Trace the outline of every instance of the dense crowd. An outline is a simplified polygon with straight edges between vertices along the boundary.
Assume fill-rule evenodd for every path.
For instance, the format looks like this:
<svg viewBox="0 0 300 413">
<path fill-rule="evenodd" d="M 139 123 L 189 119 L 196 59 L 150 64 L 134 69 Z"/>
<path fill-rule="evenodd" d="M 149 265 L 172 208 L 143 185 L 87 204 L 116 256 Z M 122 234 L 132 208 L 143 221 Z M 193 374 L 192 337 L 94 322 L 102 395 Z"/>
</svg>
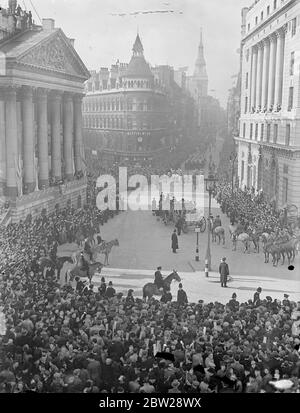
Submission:
<svg viewBox="0 0 300 413">
<path fill-rule="evenodd" d="M 226 214 L 230 217 L 232 223 L 240 222 L 246 229 L 250 226 L 255 228 L 260 231 L 270 233 L 272 232 L 277 233 L 281 229 L 288 226 L 286 211 L 286 209 L 278 210 L 271 203 L 266 200 L 262 191 L 256 192 L 253 190 L 234 188 L 233 194 L 231 185 L 227 183 L 218 183 L 216 193 L 216 198 L 221 207 L 222 212 Z"/>
<path fill-rule="evenodd" d="M 196 304 L 172 302 L 166 304 L 153 299 L 146 303 L 134 297 L 132 289 L 128 291 L 127 297 L 117 294 L 111 282 L 107 287 L 104 279 L 96 292 L 93 288 L 83 288 L 82 281 L 78 281 L 75 290 L 70 286 L 60 287 L 53 278 L 44 279 L 41 273 L 30 271 L 18 274 L 7 273 L 1 275 L 1 303 L 6 319 L 6 331 L 0 340 L 0 393 L 12 392 L 95 393 L 99 392 L 164 393 L 207 393 L 214 392 L 249 393 L 272 392 L 276 391 L 271 382 L 287 378 L 293 383 L 290 392 L 299 392 L 299 370 L 300 366 L 299 349 L 299 336 L 293 331 L 293 321 L 300 318 L 300 305 L 286 299 L 281 302 L 270 297 L 240 304 L 234 296 L 226 305 L 218 303 L 205 303 L 201 300 Z M 155 355 L 162 351 L 173 354 L 174 359 L 161 354 L 159 359 Z"/>
</svg>

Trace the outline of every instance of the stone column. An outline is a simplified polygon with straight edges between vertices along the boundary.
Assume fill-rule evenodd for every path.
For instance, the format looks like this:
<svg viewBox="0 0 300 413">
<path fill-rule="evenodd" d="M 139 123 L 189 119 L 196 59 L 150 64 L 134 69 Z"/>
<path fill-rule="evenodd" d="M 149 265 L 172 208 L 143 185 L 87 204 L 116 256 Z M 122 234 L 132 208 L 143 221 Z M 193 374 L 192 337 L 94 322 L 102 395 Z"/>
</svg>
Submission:
<svg viewBox="0 0 300 413">
<path fill-rule="evenodd" d="M 34 145 L 34 123 L 33 100 L 33 93 L 32 88 L 28 87 L 23 87 L 22 94 L 22 113 L 23 135 L 23 150 L 24 172 L 24 181 L 26 188 L 27 193 L 34 191 L 36 183 L 35 182 L 35 176 L 34 153 L 35 150 Z"/>
<path fill-rule="evenodd" d="M 275 109 L 279 109 L 280 106 L 281 108 L 282 100 L 283 77 L 284 54 L 285 34 L 284 29 L 280 30 L 276 33 L 277 37 L 276 63 L 275 82 Z"/>
<path fill-rule="evenodd" d="M 64 150 L 64 163 L 65 169 L 64 171 L 66 180 L 73 180 L 73 103 L 71 95 L 67 94 L 64 96 L 63 109 L 63 128 Z"/>
<path fill-rule="evenodd" d="M 6 92 L 6 182 L 7 196 L 15 199 L 18 195 L 17 178 L 17 171 L 16 169 L 19 157 L 18 148 L 17 121 L 17 110 L 16 93 L 16 89 L 9 87 Z"/>
<path fill-rule="evenodd" d="M 38 103 L 37 110 L 37 129 L 38 151 L 39 179 L 39 189 L 43 189 L 49 187 L 49 177 L 48 154 L 48 128 L 47 105 L 47 92 L 43 89 L 38 90 L 37 103 Z"/>
<path fill-rule="evenodd" d="M 257 56 L 258 52 L 257 47 L 252 47 L 252 61 L 251 80 L 251 100 L 250 109 L 252 113 L 252 108 L 255 108 L 256 100 L 256 83 L 257 63 Z"/>
<path fill-rule="evenodd" d="M 3 100 L 0 100 L 0 195 L 4 195 L 4 190 L 6 186 L 6 142 L 5 121 L 5 107 L 4 92 L 0 91 L 0 96 L 3 96 Z"/>
<path fill-rule="evenodd" d="M 74 124 L 75 156 L 75 169 L 76 173 L 82 171 L 83 140 L 82 135 L 82 100 L 83 96 L 79 95 L 76 95 L 74 99 Z"/>
<path fill-rule="evenodd" d="M 53 93 L 51 96 L 51 133 L 52 137 L 51 144 L 51 163 L 52 177 L 56 180 L 60 181 L 62 177 L 61 146 L 61 102 L 62 98 L 61 94 L 57 93 Z"/>
<path fill-rule="evenodd" d="M 265 108 L 267 109 L 268 86 L 269 63 L 270 53 L 270 42 L 267 38 L 264 42 L 264 47 L 263 64 L 262 85 L 262 95 L 261 104 L 263 109 Z"/>
<path fill-rule="evenodd" d="M 255 105 L 257 110 L 261 105 L 262 89 L 262 77 L 263 57 L 263 45 L 261 42 L 258 46 L 257 66 L 256 88 L 256 103 Z"/>
<path fill-rule="evenodd" d="M 269 65 L 268 86 L 268 96 L 267 107 L 269 111 L 273 104 L 274 106 L 274 100 L 275 74 L 276 54 L 276 36 L 272 35 L 270 38 L 270 58 Z"/>
</svg>

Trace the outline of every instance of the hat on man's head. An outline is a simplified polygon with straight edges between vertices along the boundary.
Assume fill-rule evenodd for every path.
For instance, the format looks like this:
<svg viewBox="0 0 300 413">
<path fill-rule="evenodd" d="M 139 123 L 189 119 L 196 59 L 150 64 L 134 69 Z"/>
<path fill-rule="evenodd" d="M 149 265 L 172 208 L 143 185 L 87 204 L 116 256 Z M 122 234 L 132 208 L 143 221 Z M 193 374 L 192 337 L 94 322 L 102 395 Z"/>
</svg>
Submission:
<svg viewBox="0 0 300 413">
<path fill-rule="evenodd" d="M 260 288 L 259 286 L 257 289 L 258 292 L 261 292 L 262 290 L 261 286 Z"/>
<path fill-rule="evenodd" d="M 288 294 L 284 294 L 284 298 L 288 298 L 290 296 Z"/>
<path fill-rule="evenodd" d="M 158 265 L 157 270 L 161 270 L 162 268 L 163 267 L 159 266 Z"/>
<path fill-rule="evenodd" d="M 110 280 L 108 285 L 112 285 L 112 280 L 111 282 Z"/>
<path fill-rule="evenodd" d="M 225 262 L 226 261 L 226 257 L 223 257 L 222 260 L 223 261 Z"/>
</svg>

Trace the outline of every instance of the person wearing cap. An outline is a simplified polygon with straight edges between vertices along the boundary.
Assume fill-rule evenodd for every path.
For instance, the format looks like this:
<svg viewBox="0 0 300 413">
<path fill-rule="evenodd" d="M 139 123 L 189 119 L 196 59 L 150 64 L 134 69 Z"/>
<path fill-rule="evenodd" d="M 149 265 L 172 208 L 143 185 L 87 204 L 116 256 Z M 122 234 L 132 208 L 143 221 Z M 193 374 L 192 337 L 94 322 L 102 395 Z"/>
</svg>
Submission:
<svg viewBox="0 0 300 413">
<path fill-rule="evenodd" d="M 262 288 L 260 287 L 259 286 L 254 294 L 253 301 L 254 306 L 259 306 L 261 301 L 260 298 L 260 293 L 262 292 Z"/>
<path fill-rule="evenodd" d="M 226 262 L 226 257 L 223 257 L 221 263 L 219 266 L 219 271 L 220 277 L 221 287 L 227 287 L 227 283 L 229 272 L 229 267 L 227 263 Z"/>
<path fill-rule="evenodd" d="M 288 300 L 289 296 L 288 294 L 284 294 L 284 300 L 282 302 L 283 306 L 285 306 L 289 307 L 290 305 L 290 301 Z"/>
<path fill-rule="evenodd" d="M 222 226 L 221 220 L 219 215 L 217 215 L 213 222 L 213 228 L 212 228 L 213 230 L 218 227 L 221 226 Z"/>
<path fill-rule="evenodd" d="M 177 302 L 179 306 L 183 305 L 188 304 L 188 300 L 186 292 L 183 289 L 182 283 L 179 283 L 179 289 L 177 293 Z"/>
</svg>

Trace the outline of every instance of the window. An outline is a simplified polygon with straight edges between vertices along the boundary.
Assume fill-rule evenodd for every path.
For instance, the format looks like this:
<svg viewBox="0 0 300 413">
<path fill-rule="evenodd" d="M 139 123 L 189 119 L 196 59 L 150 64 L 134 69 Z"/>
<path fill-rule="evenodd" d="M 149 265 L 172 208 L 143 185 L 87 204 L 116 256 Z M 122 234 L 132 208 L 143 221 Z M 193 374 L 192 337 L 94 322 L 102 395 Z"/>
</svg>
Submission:
<svg viewBox="0 0 300 413">
<path fill-rule="evenodd" d="M 290 66 L 290 74 L 291 76 L 294 75 L 294 71 L 295 57 L 295 52 L 293 52 L 291 53 Z"/>
<path fill-rule="evenodd" d="M 297 17 L 296 19 L 295 17 L 292 21 L 292 31 L 291 35 L 294 36 L 296 33 Z"/>
<path fill-rule="evenodd" d="M 245 113 L 247 113 L 248 103 L 248 97 L 245 97 Z"/>
<path fill-rule="evenodd" d="M 274 4 L 274 11 L 277 7 L 277 0 L 274 0 L 273 6 Z"/>
<path fill-rule="evenodd" d="M 264 135 L 264 124 L 261 124 L 261 141 L 263 141 Z"/>
<path fill-rule="evenodd" d="M 127 120 L 127 127 L 128 129 L 132 129 L 132 120 L 133 119 L 129 118 Z"/>
<path fill-rule="evenodd" d="M 256 26 L 258 23 L 258 17 L 256 15 L 255 22 Z"/>
<path fill-rule="evenodd" d="M 261 20 L 263 20 L 264 16 L 263 11 L 261 13 Z"/>
<path fill-rule="evenodd" d="M 245 180 L 244 179 L 244 173 L 245 163 L 246 162 L 242 161 L 241 166 L 241 181 Z"/>
<path fill-rule="evenodd" d="M 243 138 L 245 138 L 246 130 L 246 125 L 247 124 L 243 123 Z"/>
<path fill-rule="evenodd" d="M 247 90 L 248 88 L 248 82 L 249 78 L 248 80 L 249 76 L 248 71 L 246 74 L 246 86 L 245 86 Z"/>
<path fill-rule="evenodd" d="M 295 88 L 291 87 L 289 89 L 289 96 L 288 107 L 288 111 L 291 111 L 293 107 L 293 101 L 294 93 L 294 89 Z"/>
<path fill-rule="evenodd" d="M 283 197 L 282 201 L 283 199 L 283 204 L 287 203 L 288 199 L 288 178 L 284 177 L 283 180 L 283 191 L 282 193 Z"/>
<path fill-rule="evenodd" d="M 250 126 L 250 139 L 252 139 L 253 135 L 253 123 L 251 123 Z"/>
<path fill-rule="evenodd" d="M 285 164 L 283 166 L 283 172 L 284 174 L 288 174 L 288 166 L 289 165 Z"/>
<path fill-rule="evenodd" d="M 250 31 L 250 23 L 248 23 L 248 31 Z"/>
<path fill-rule="evenodd" d="M 270 140 L 271 130 L 271 124 L 267 124 L 267 142 L 271 141 Z"/>
<path fill-rule="evenodd" d="M 132 102 L 132 100 L 128 100 L 127 105 L 127 110 L 130 110 L 131 111 L 133 107 Z"/>
<path fill-rule="evenodd" d="M 255 140 L 257 140 L 258 136 L 258 124 L 256 124 L 255 127 Z"/>
<path fill-rule="evenodd" d="M 267 9 L 267 15 L 271 14 L 270 13 L 270 6 L 268 6 Z"/>
<path fill-rule="evenodd" d="M 286 127 L 286 143 L 285 141 L 286 146 L 289 146 L 290 144 L 290 131 L 291 127 L 290 129 L 290 124 L 287 124 Z"/>
<path fill-rule="evenodd" d="M 278 124 L 274 124 L 274 133 L 273 142 L 276 143 L 277 143 L 278 133 Z"/>
</svg>

